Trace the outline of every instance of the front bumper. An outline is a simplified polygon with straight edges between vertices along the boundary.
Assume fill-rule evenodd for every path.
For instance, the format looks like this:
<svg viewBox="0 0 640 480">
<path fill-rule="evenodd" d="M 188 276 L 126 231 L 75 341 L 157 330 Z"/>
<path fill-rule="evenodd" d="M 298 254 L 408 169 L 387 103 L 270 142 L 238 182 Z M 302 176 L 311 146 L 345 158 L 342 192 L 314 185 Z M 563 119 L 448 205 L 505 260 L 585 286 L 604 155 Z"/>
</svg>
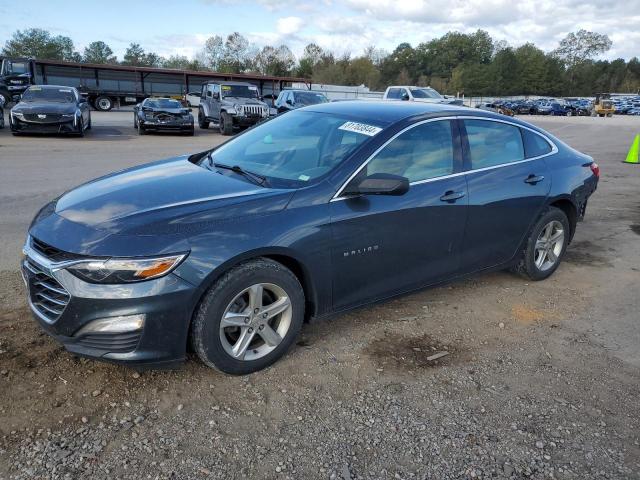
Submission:
<svg viewBox="0 0 640 480">
<path fill-rule="evenodd" d="M 160 367 L 171 366 L 184 360 L 185 356 L 190 319 L 195 303 L 195 287 L 174 274 L 143 282 L 118 285 L 93 284 L 81 280 L 26 245 L 24 249 L 25 257 L 22 263 L 22 272 L 28 292 L 29 305 L 35 318 L 44 331 L 61 343 L 69 352 L 90 358 L 145 367 Z M 80 329 L 98 320 L 143 315 L 144 321 L 142 328 L 132 331 L 83 333 Z"/>
<path fill-rule="evenodd" d="M 252 126 L 260 122 L 269 118 L 270 117 L 266 117 L 255 115 L 249 116 L 244 115 L 240 116 L 232 116 L 234 126 L 245 127 Z"/>
<path fill-rule="evenodd" d="M 140 125 L 147 131 L 176 131 L 189 132 L 194 129 L 194 122 L 192 121 L 186 122 L 179 120 L 159 121 L 161 120 L 139 120 Z"/>
<path fill-rule="evenodd" d="M 43 123 L 24 121 L 14 117 L 10 122 L 11 132 L 27 133 L 60 134 L 78 133 L 78 128 L 75 124 L 74 119 L 67 120 L 53 123 Z"/>
</svg>

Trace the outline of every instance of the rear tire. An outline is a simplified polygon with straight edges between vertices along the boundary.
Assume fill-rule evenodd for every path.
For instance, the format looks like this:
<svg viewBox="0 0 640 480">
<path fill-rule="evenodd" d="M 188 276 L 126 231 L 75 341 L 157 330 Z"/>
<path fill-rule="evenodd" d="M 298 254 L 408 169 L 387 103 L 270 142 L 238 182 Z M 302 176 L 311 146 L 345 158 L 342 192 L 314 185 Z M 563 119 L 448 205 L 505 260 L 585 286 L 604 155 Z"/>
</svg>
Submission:
<svg viewBox="0 0 640 480">
<path fill-rule="evenodd" d="M 296 338 L 303 324 L 305 299 L 302 287 L 294 274 L 281 264 L 268 259 L 260 258 L 240 264 L 223 275 L 205 294 L 197 310 L 191 329 L 192 347 L 204 364 L 226 373 L 236 375 L 248 374 L 268 367 L 284 355 Z"/>
<path fill-rule="evenodd" d="M 546 279 L 555 272 L 564 257 L 570 236 L 570 225 L 566 214 L 561 210 L 555 207 L 548 207 L 532 228 L 518 262 L 511 270 L 533 281 Z"/>
<path fill-rule="evenodd" d="M 100 96 L 95 99 L 94 103 L 96 110 L 101 111 L 105 111 L 103 112 L 110 111 L 113 107 L 113 101 L 110 97 L 106 96 Z"/>
<path fill-rule="evenodd" d="M 233 121 L 231 116 L 226 112 L 221 112 L 219 126 L 221 135 L 229 136 L 233 134 Z"/>
</svg>

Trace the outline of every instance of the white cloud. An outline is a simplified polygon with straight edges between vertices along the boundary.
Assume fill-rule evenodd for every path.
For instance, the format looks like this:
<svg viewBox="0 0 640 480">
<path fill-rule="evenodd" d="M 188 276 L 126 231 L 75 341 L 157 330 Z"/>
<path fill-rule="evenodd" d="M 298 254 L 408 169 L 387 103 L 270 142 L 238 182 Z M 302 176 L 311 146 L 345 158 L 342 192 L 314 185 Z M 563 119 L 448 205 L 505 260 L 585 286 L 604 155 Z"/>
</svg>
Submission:
<svg viewBox="0 0 640 480">
<path fill-rule="evenodd" d="M 293 16 L 283 17 L 277 20 L 277 32 L 283 35 L 289 35 L 297 33 L 302 27 L 304 23 L 303 19 L 299 17 Z"/>
</svg>

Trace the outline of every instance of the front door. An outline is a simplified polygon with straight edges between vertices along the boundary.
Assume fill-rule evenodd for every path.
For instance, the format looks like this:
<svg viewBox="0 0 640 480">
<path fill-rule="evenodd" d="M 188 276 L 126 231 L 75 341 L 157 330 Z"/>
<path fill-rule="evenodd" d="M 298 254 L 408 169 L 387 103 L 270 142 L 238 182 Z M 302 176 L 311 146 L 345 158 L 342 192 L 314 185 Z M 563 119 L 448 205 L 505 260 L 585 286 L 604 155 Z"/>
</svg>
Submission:
<svg viewBox="0 0 640 480">
<path fill-rule="evenodd" d="M 366 195 L 350 198 L 337 197 L 330 204 L 333 240 L 332 251 L 334 308 L 340 309 L 440 281 L 456 274 L 459 266 L 459 254 L 464 231 L 467 211 L 466 179 L 459 172 L 462 166 L 456 122 L 437 120 L 415 125 L 388 143 L 356 176 L 353 181 L 374 173 L 389 173 L 407 177 L 411 183 L 409 191 L 401 196 Z"/>
</svg>

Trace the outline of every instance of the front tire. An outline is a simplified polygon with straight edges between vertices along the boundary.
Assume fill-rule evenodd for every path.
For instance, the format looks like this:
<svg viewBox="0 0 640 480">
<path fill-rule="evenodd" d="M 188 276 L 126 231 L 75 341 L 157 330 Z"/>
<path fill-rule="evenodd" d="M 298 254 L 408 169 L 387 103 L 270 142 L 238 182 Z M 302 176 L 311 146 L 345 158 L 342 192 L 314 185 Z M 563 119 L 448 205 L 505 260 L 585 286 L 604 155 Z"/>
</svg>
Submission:
<svg viewBox="0 0 640 480">
<path fill-rule="evenodd" d="M 209 121 L 207 121 L 202 108 L 199 108 L 198 115 L 198 120 L 199 128 L 204 129 L 208 129 L 209 125 Z"/>
<path fill-rule="evenodd" d="M 570 236 L 570 226 L 566 214 L 561 210 L 555 207 L 549 207 L 540 217 L 532 229 L 520 259 L 514 268 L 515 272 L 535 281 L 543 280 L 553 274 L 560 264 L 566 251 Z"/>
<path fill-rule="evenodd" d="M 230 115 L 226 112 L 221 112 L 219 124 L 220 132 L 222 135 L 229 136 L 233 134 L 233 121 Z"/>
<path fill-rule="evenodd" d="M 303 290 L 296 276 L 280 263 L 263 258 L 246 262 L 235 267 L 218 279 L 204 296 L 192 324 L 191 337 L 193 348 L 203 363 L 225 373 L 236 375 L 249 374 L 268 367 L 284 355 L 296 338 L 303 324 L 305 299 Z"/>
<path fill-rule="evenodd" d="M 84 121 L 81 116 L 78 122 L 78 129 L 77 136 L 80 137 L 84 137 L 85 135 Z"/>
</svg>

